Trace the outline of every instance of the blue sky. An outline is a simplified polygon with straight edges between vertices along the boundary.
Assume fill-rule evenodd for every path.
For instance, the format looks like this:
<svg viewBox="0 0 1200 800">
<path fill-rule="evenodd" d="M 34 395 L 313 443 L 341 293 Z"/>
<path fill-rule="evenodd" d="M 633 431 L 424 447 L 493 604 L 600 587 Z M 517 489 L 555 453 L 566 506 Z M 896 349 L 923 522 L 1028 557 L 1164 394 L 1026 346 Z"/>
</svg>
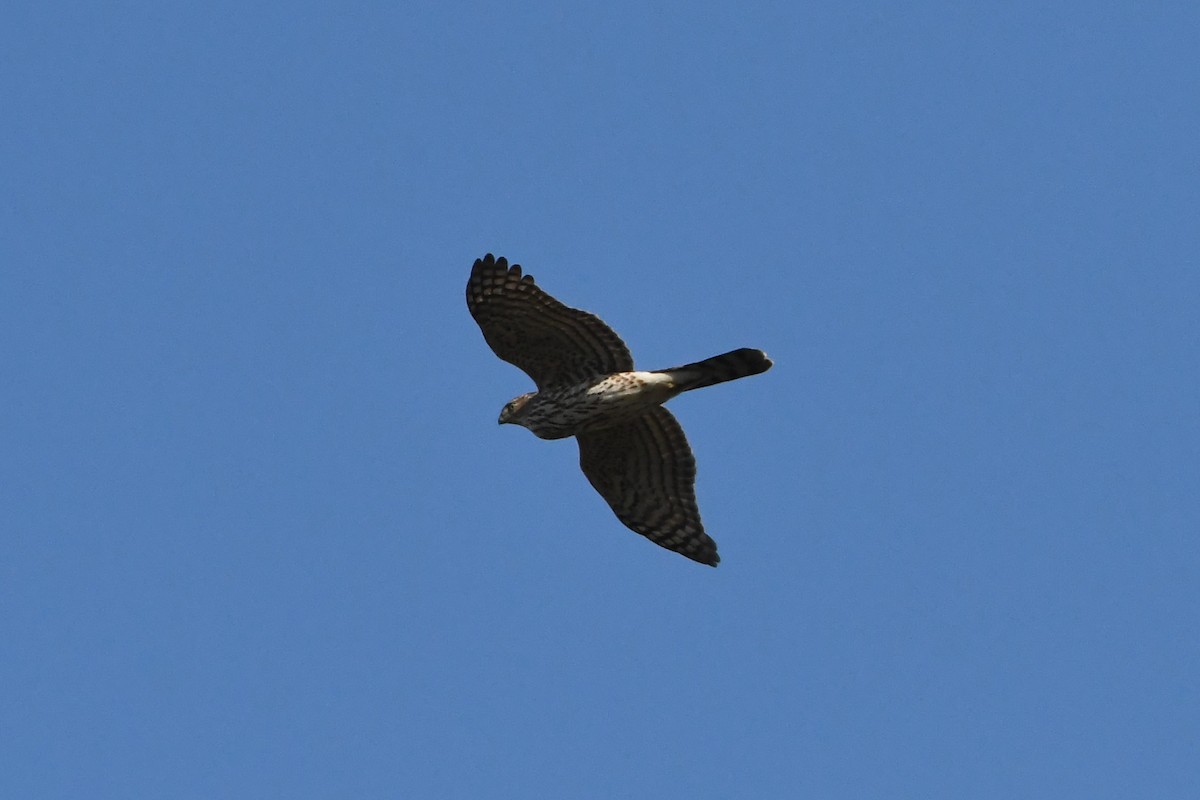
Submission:
<svg viewBox="0 0 1200 800">
<path fill-rule="evenodd" d="M 6 797 L 1111 798 L 1184 796 L 1195 790 L 1200 752 L 1200 344 L 1200 115 L 1194 3 L 130 4 L 7 4 L 0 14 L 0 342 L 0 716 L 0 794 Z M 655 547 L 618 524 L 578 470 L 576 446 L 496 425 L 498 409 L 531 382 L 488 350 L 462 301 L 471 261 L 488 250 L 520 263 L 562 301 L 599 313 L 625 338 L 642 368 L 665 367 L 743 346 L 763 347 L 777 363 L 770 373 L 673 400 L 697 455 L 699 503 L 724 560 L 715 571 Z"/>
</svg>

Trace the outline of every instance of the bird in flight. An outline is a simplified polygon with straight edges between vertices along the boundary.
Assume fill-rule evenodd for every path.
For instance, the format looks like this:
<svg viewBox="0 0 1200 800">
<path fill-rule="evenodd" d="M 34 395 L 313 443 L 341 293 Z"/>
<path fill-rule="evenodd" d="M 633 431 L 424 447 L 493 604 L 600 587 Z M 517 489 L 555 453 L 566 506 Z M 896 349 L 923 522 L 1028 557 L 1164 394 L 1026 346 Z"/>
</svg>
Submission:
<svg viewBox="0 0 1200 800">
<path fill-rule="evenodd" d="M 680 393 L 765 372 L 773 363 L 761 350 L 743 348 L 697 362 L 664 370 L 636 371 L 628 348 L 613 330 L 593 314 L 566 306 L 536 286 L 532 276 L 523 274 L 520 266 L 489 254 L 475 261 L 466 289 L 467 306 L 496 356 L 520 368 L 532 378 L 539 390 L 518 396 L 503 407 L 498 422 L 521 425 L 543 439 L 577 438 L 582 472 L 624 525 L 659 545 L 714 568 L 719 561 L 716 543 L 704 532 L 694 494 L 695 461 L 680 424 L 661 404 Z"/>
</svg>

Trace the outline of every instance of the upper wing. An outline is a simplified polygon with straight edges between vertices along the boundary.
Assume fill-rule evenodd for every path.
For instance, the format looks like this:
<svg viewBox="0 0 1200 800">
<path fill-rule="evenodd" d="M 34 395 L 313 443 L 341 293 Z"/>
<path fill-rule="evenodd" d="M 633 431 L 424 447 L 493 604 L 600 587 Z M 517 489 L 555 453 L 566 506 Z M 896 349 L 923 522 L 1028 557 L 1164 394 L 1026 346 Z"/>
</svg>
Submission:
<svg viewBox="0 0 1200 800">
<path fill-rule="evenodd" d="M 509 267 L 505 258 L 496 259 L 489 254 L 475 261 L 466 290 L 467 306 L 496 355 L 526 372 L 541 390 L 558 384 L 579 382 L 598 375 L 633 370 L 633 359 L 621 338 L 596 316 L 564 305 L 537 287 L 531 275 L 522 276 L 520 265 Z"/>
<path fill-rule="evenodd" d="M 608 503 L 622 523 L 660 545 L 701 563 L 716 566 L 719 561 L 716 544 L 704 531 L 694 496 L 695 460 L 680 425 L 666 409 L 657 407 L 646 414 L 622 424 L 578 435 L 581 468 L 593 486 Z"/>
</svg>

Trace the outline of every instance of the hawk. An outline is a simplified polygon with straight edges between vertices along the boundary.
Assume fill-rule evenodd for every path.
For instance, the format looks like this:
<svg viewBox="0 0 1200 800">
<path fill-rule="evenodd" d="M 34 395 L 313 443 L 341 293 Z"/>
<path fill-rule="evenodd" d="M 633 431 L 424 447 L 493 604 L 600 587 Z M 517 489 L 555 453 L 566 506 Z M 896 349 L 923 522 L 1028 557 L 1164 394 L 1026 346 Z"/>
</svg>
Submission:
<svg viewBox="0 0 1200 800">
<path fill-rule="evenodd" d="M 595 315 L 566 306 L 536 286 L 531 275 L 523 275 L 520 266 L 489 254 L 475 261 L 466 289 L 467 306 L 492 350 L 500 358 L 520 368 L 532 378 L 539 390 L 518 396 L 503 407 L 498 422 L 524 426 L 541 439 L 577 438 L 582 472 L 624 525 L 655 543 L 714 568 L 719 561 L 716 543 L 705 533 L 694 496 L 695 461 L 680 424 L 661 404 L 683 392 L 761 373 L 772 367 L 772 361 L 760 350 L 744 348 L 672 369 L 635 372 L 631 354 L 621 338 Z"/>
</svg>

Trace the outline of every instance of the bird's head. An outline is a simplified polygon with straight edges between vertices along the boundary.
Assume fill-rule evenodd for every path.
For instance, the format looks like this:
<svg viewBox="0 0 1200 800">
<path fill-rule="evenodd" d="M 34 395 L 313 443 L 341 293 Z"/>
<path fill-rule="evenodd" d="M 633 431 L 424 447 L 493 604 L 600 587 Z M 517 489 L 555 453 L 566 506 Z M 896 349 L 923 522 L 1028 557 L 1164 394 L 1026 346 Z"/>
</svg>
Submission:
<svg viewBox="0 0 1200 800">
<path fill-rule="evenodd" d="M 524 413 L 527 409 L 527 402 L 537 393 L 531 392 L 517 397 L 507 403 L 503 408 L 499 416 L 498 424 L 523 424 L 522 420 Z"/>
</svg>

